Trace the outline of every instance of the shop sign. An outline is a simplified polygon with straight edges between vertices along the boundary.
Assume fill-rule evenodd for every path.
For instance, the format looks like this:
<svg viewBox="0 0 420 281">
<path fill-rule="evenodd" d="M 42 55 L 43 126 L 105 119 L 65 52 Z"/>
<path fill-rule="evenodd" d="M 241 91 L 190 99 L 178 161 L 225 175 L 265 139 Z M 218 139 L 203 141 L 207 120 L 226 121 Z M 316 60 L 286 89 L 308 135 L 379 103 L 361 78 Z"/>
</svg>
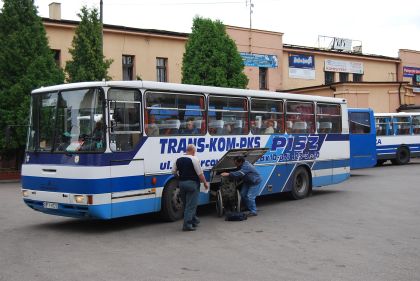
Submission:
<svg viewBox="0 0 420 281">
<path fill-rule="evenodd" d="M 363 74 L 364 72 L 363 63 L 359 62 L 355 62 L 343 61 L 334 60 L 326 59 L 325 62 L 325 71 L 336 72 L 352 73 L 359 74 Z"/>
<path fill-rule="evenodd" d="M 300 79 L 311 80 L 315 80 L 315 70 L 313 69 L 294 68 L 293 68 L 289 68 L 289 77 L 291 78 Z"/>
<path fill-rule="evenodd" d="M 404 77 L 408 77 L 412 78 L 415 74 L 420 74 L 420 68 L 418 67 L 403 66 L 403 75 Z"/>
<path fill-rule="evenodd" d="M 259 67 L 274 68 L 278 67 L 278 60 L 276 55 L 262 54 L 244 53 L 240 53 L 244 63 L 244 66 L 253 67 Z"/>
<path fill-rule="evenodd" d="M 311 69 L 313 69 L 315 68 L 315 63 L 314 56 L 312 55 L 294 54 L 290 54 L 289 57 L 289 68 Z"/>
<path fill-rule="evenodd" d="M 352 40 L 348 39 L 338 38 L 334 38 L 333 44 L 333 48 L 334 50 L 351 51 L 352 44 Z"/>
</svg>

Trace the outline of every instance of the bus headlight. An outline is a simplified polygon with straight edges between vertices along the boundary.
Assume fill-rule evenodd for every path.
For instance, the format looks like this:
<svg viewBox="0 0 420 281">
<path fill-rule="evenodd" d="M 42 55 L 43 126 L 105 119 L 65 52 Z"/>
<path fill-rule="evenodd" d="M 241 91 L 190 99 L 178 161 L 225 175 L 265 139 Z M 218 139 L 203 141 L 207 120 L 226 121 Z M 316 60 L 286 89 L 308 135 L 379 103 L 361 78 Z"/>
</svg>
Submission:
<svg viewBox="0 0 420 281">
<path fill-rule="evenodd" d="M 24 197 L 28 197 L 29 195 L 29 194 L 28 190 L 22 190 L 22 196 Z"/>
<path fill-rule="evenodd" d="M 84 204 L 82 203 L 86 204 L 87 202 L 87 197 L 84 195 L 74 195 L 74 201 L 78 204 Z"/>
</svg>

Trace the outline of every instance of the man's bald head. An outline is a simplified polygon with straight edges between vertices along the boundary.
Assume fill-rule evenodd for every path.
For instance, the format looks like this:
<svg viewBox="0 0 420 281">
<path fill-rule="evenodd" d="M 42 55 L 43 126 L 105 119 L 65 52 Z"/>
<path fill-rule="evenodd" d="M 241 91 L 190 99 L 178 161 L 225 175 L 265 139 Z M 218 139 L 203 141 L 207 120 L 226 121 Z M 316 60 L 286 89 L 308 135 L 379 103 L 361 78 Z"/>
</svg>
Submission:
<svg viewBox="0 0 420 281">
<path fill-rule="evenodd" d="M 190 144 L 187 146 L 186 153 L 186 154 L 191 155 L 193 155 L 194 157 L 196 150 L 196 148 L 194 144 Z"/>
</svg>

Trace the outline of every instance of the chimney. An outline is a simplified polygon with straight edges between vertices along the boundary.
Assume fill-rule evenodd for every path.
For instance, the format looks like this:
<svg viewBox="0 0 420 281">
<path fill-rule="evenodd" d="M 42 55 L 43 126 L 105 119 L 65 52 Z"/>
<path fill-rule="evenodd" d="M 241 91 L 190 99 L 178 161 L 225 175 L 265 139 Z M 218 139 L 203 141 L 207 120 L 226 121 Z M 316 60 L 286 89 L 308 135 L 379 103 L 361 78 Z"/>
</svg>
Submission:
<svg viewBox="0 0 420 281">
<path fill-rule="evenodd" d="M 61 20 L 61 3 L 53 2 L 49 4 L 49 18 L 52 19 L 57 20 Z"/>
</svg>

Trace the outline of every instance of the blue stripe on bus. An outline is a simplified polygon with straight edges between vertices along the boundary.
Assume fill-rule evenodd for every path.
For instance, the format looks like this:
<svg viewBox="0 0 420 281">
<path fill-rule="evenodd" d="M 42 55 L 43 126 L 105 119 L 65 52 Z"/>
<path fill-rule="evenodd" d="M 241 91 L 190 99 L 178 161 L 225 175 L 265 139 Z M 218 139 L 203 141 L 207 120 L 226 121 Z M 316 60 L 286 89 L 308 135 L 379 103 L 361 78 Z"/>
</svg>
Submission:
<svg viewBox="0 0 420 281">
<path fill-rule="evenodd" d="M 43 191 L 68 193 L 83 194 L 96 194 L 137 190 L 165 186 L 169 180 L 173 179 L 175 175 L 169 174 L 163 174 L 165 175 L 143 176 L 134 176 L 97 179 L 79 179 L 57 178 L 38 177 L 28 176 L 22 176 L 21 180 L 22 184 L 22 188 L 27 189 Z M 210 171 L 204 171 L 205 178 L 209 179 Z M 152 185 L 152 178 L 156 178 L 156 184 Z"/>
<path fill-rule="evenodd" d="M 407 146 L 411 148 L 420 148 L 420 143 L 411 144 L 407 144 L 399 143 L 401 144 L 387 145 L 379 145 L 378 144 L 377 149 L 381 149 L 396 148 L 400 147 L 402 145 Z"/>
<path fill-rule="evenodd" d="M 349 167 L 350 165 L 350 159 L 341 159 L 339 160 L 334 160 L 318 161 L 313 165 L 312 170 L 318 170 L 334 168 L 345 167 Z"/>
<path fill-rule="evenodd" d="M 327 134 L 326 141 L 348 141 L 349 139 L 349 134 Z"/>
<path fill-rule="evenodd" d="M 130 163 L 133 159 L 136 154 L 141 148 L 144 144 L 148 138 L 144 136 L 132 151 L 123 152 L 103 153 L 84 153 L 84 152 L 68 154 L 62 153 L 29 152 L 25 153 L 29 156 L 30 160 L 29 164 L 44 164 L 48 163 L 50 165 L 92 166 L 107 166 L 111 165 L 115 166 L 120 165 L 126 165 Z M 79 156 L 79 161 L 76 165 L 74 160 L 75 156 Z"/>
</svg>

